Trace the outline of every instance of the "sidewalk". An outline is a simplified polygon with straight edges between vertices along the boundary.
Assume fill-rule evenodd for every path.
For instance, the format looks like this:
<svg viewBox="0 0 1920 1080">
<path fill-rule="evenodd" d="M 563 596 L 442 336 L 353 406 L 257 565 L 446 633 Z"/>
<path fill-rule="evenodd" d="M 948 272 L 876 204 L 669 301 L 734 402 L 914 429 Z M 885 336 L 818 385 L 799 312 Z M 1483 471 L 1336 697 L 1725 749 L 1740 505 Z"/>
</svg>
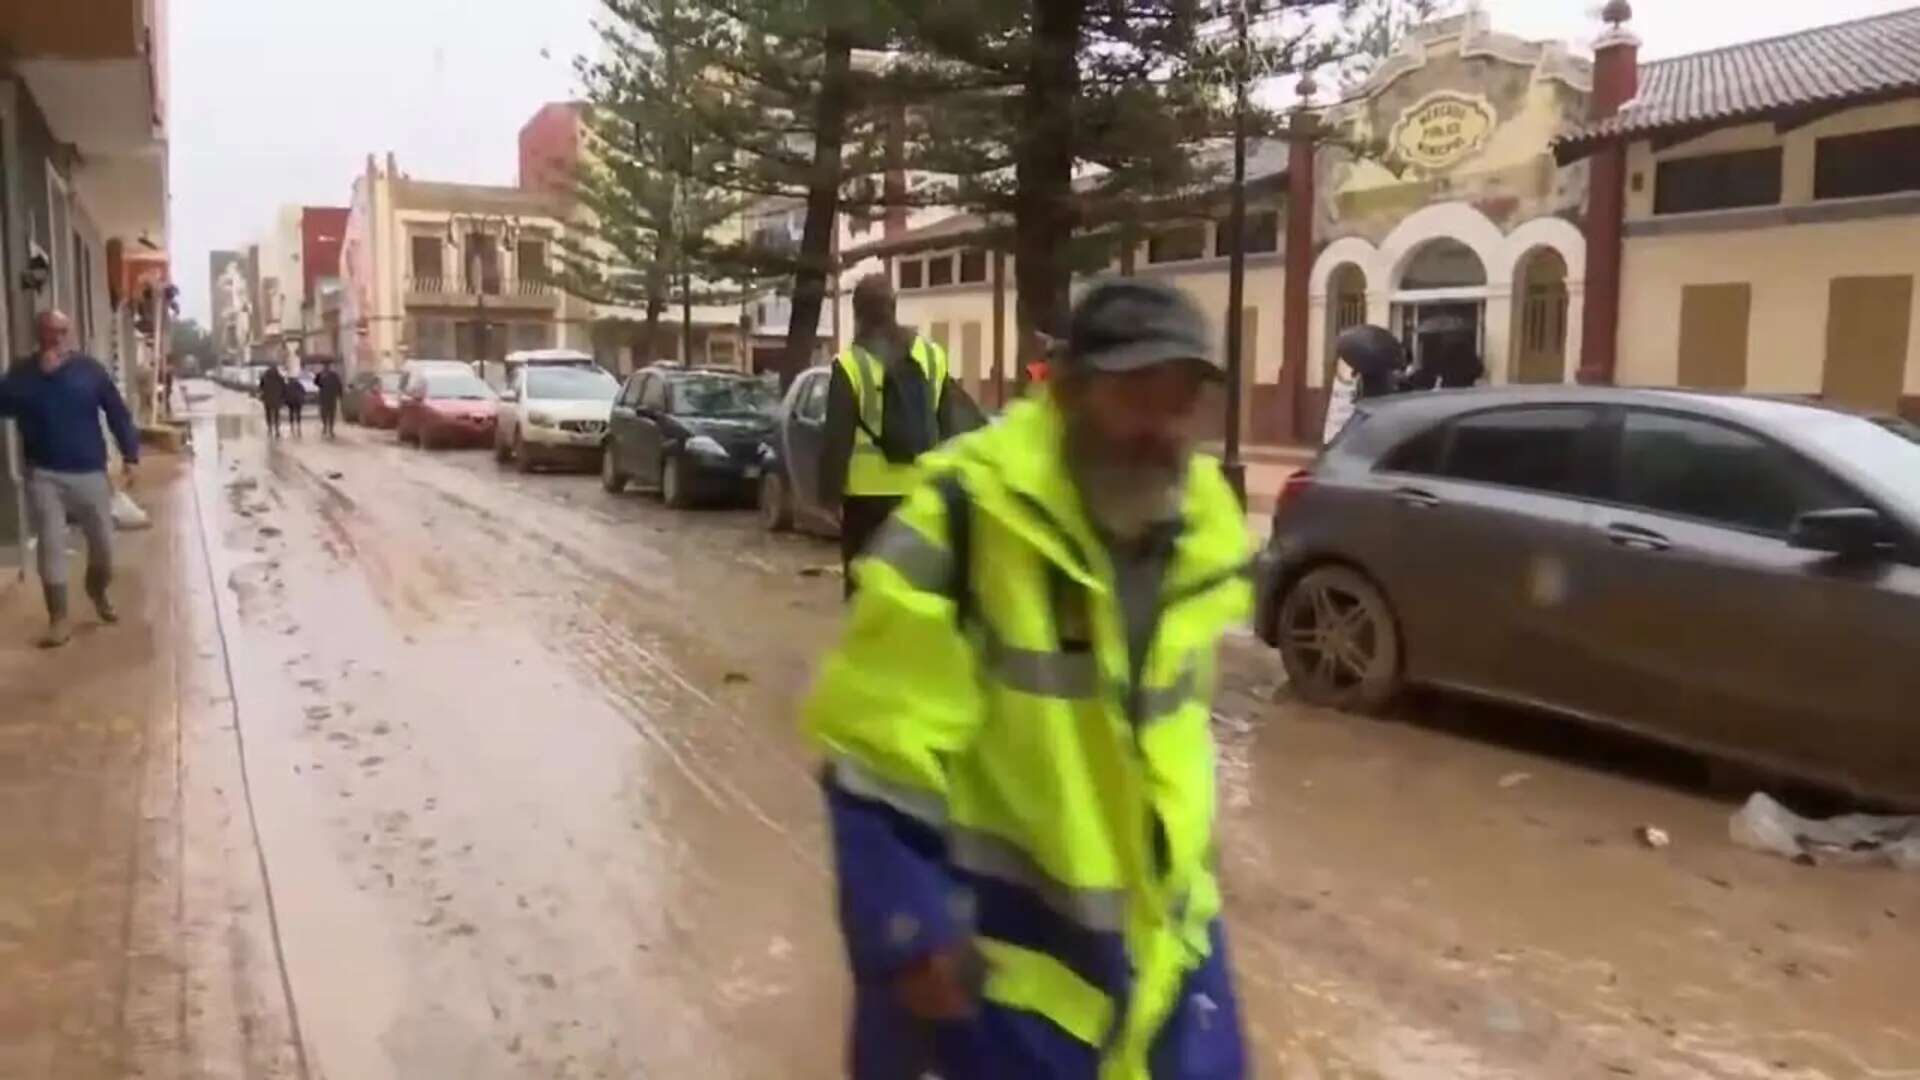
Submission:
<svg viewBox="0 0 1920 1080">
<path fill-rule="evenodd" d="M 83 597 L 76 601 L 76 634 L 65 649 L 44 651 L 32 644 L 44 620 L 36 577 L 0 585 L 0 867 L 0 1076 L 60 1078 L 276 1075 L 274 1038 L 285 1026 L 255 1012 L 279 997 L 262 941 L 263 891 L 243 838 L 247 820 L 238 782 L 227 689 L 187 458 L 153 453 L 135 495 L 154 517 L 151 529 L 116 535 L 118 627 L 98 625 Z"/>
</svg>

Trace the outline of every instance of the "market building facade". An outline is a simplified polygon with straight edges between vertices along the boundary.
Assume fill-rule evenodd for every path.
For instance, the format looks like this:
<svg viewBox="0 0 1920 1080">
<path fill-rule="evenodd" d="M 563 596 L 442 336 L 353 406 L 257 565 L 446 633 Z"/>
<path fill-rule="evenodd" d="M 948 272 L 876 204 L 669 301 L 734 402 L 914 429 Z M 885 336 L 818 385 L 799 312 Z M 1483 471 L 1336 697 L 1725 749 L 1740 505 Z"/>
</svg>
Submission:
<svg viewBox="0 0 1920 1080">
<path fill-rule="evenodd" d="M 1331 107 L 1297 110 L 1283 139 L 1255 145 L 1244 334 L 1244 428 L 1257 443 L 1315 442 L 1339 331 L 1362 321 L 1389 327 L 1416 357 L 1438 350 L 1472 349 L 1490 382 L 1604 382 L 1816 396 L 1883 412 L 1920 412 L 1920 337 L 1912 333 L 1920 255 L 1920 60 L 1920 8 L 1642 64 L 1626 0 L 1612 0 L 1590 57 L 1499 32 L 1479 8 L 1412 29 L 1367 80 Z M 1032 346 L 1018 340 L 1006 308 L 1017 269 L 1006 249 L 1006 224 L 952 213 L 849 250 L 848 278 L 880 268 L 896 281 L 903 320 L 946 342 L 963 371 L 991 402 Z M 1211 219 L 1172 222 L 1098 272 L 1170 274 L 1226 325 L 1226 229 Z"/>
</svg>

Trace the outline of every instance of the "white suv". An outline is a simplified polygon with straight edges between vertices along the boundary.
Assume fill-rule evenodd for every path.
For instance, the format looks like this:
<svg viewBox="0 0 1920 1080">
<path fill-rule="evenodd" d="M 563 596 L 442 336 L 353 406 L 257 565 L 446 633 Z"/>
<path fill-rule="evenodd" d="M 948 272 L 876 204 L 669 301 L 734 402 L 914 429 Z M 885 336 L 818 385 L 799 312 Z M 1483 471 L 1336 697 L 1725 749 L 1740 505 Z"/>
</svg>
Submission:
<svg viewBox="0 0 1920 1080">
<path fill-rule="evenodd" d="M 495 457 L 503 464 L 514 461 L 523 473 L 542 465 L 562 463 L 598 471 L 612 404 L 620 385 L 608 372 L 594 364 L 527 364 L 516 370 L 502 395 L 495 439 Z"/>
</svg>

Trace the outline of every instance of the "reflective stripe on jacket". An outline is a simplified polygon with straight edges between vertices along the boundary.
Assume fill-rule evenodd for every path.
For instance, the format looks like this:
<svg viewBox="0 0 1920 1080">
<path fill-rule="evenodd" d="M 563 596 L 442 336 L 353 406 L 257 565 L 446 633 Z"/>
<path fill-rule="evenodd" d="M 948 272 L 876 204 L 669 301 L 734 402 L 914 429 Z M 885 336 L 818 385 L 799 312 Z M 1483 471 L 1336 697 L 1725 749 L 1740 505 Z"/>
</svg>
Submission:
<svg viewBox="0 0 1920 1080">
<path fill-rule="evenodd" d="M 1221 895 L 1213 869 L 1214 755 L 1209 724 L 1218 638 L 1249 613 L 1244 517 L 1216 462 L 1196 455 L 1189 469 L 1182 530 L 1162 590 L 1160 615 L 1136 684 L 1112 569 L 1060 461 L 1062 416 L 1049 394 L 1013 405 L 998 424 L 946 445 L 920 462 L 928 477 L 955 477 L 966 498 L 965 538 L 957 543 L 940 480 L 917 487 L 855 565 L 859 589 L 842 642 L 825 666 L 805 713 L 810 732 L 827 756 L 829 795 L 874 812 L 834 812 L 842 920 L 858 982 L 882 980 L 931 950 L 972 940 L 988 962 L 983 992 L 988 1006 L 1038 1014 L 1083 1046 L 1104 1080 L 1145 1080 L 1156 1037 L 1190 1011 L 1184 995 L 1214 952 Z M 1238 1060 L 1237 1020 L 1224 1035 Z M 967 573 L 955 566 L 956 548 L 969 556 Z"/>
<path fill-rule="evenodd" d="M 847 496 L 903 496 L 913 488 L 920 475 L 917 465 L 890 463 L 871 435 L 880 431 L 883 420 L 882 395 L 886 364 L 857 345 L 848 347 L 837 359 L 853 390 L 859 419 L 856 426 L 844 491 Z M 922 368 L 933 396 L 930 413 L 936 418 L 949 372 L 947 352 L 942 346 L 916 334 L 909 355 Z"/>
</svg>

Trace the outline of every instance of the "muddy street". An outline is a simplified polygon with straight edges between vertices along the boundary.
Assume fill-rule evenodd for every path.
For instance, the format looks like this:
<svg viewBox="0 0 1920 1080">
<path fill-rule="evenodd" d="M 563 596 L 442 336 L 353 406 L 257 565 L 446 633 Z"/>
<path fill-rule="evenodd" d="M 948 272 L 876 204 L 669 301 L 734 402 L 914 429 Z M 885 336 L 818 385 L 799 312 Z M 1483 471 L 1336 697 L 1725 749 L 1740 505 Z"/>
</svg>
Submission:
<svg viewBox="0 0 1920 1080">
<path fill-rule="evenodd" d="M 206 546 L 205 668 L 181 680 L 189 756 L 194 724 L 238 740 L 234 776 L 189 771 L 183 799 L 205 782 L 237 802 L 214 833 L 231 850 L 195 865 L 230 882 L 189 896 L 250 945 L 176 956 L 189 981 L 223 965 L 251 1044 L 230 1070 L 202 1042 L 141 1075 L 383 1077 L 835 1077 L 846 984 L 833 920 L 822 811 L 794 708 L 838 620 L 840 587 L 828 543 L 766 533 L 746 511 L 669 512 L 648 495 L 606 495 L 592 476 L 519 475 L 480 452 L 420 452 L 367 429 L 269 443 L 245 400 L 222 394 L 195 418 L 195 456 L 176 482 Z M 1910 1001 L 1920 982 L 1920 898 L 1910 878 L 1875 869 L 1805 868 L 1733 848 L 1725 831 L 1732 804 L 1706 796 L 1667 757 L 1452 704 L 1388 724 L 1291 705 L 1276 687 L 1278 665 L 1247 636 L 1230 643 L 1229 690 L 1218 705 L 1228 923 L 1260 1075 L 1284 1077 L 1920 1077 L 1920 1031 Z M 1634 837 L 1642 824 L 1666 829 L 1674 843 L 1655 851 Z M 187 1042 L 222 1025 L 206 1017 L 179 1022 Z"/>
</svg>

